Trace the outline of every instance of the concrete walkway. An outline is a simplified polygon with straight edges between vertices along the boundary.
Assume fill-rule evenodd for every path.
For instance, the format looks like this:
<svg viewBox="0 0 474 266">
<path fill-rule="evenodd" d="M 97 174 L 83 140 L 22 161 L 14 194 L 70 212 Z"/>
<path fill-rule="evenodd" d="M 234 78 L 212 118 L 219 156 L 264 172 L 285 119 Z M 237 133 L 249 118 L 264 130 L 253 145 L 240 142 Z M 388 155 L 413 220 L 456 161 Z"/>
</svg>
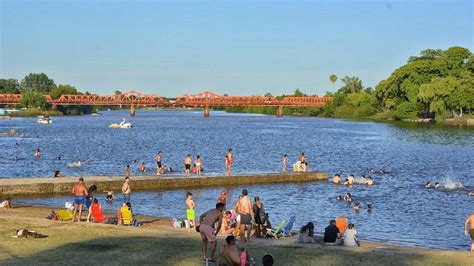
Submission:
<svg viewBox="0 0 474 266">
<path fill-rule="evenodd" d="M 193 177 L 189 178 L 177 176 L 131 176 L 131 186 L 133 191 L 153 190 L 162 189 L 173 189 L 197 187 L 208 187 L 217 186 L 240 185 L 263 184 L 304 182 L 319 181 L 326 181 L 328 177 L 327 173 L 319 172 L 305 172 L 307 173 L 269 174 L 238 175 L 229 177 L 223 176 Z M 78 181 L 78 177 L 65 177 L 61 178 L 28 178 L 0 179 L 0 197 L 11 195 L 25 195 L 58 194 L 64 194 L 71 193 L 73 183 Z M 120 191 L 124 177 L 122 176 L 85 176 L 85 181 L 88 186 L 94 184 L 101 190 L 109 190 Z"/>
</svg>

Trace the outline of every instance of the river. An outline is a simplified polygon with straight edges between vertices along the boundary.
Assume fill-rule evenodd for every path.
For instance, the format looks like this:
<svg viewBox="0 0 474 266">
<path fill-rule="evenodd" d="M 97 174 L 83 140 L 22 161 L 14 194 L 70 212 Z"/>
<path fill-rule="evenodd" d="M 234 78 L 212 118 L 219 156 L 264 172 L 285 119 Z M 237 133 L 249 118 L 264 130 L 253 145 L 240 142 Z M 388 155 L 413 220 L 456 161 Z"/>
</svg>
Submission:
<svg viewBox="0 0 474 266">
<path fill-rule="evenodd" d="M 297 227 L 309 221 L 315 222 L 317 232 L 321 234 L 329 220 L 344 213 L 356 225 L 360 238 L 407 245 L 447 249 L 466 249 L 470 239 L 463 237 L 463 223 L 466 216 L 473 211 L 474 197 L 468 197 L 468 191 L 474 190 L 474 132 L 471 128 L 416 125 L 403 126 L 391 124 L 305 117 L 285 117 L 211 112 L 211 117 L 205 119 L 201 111 L 138 111 L 136 117 L 131 119 L 134 125 L 133 129 L 109 129 L 108 125 L 129 116 L 127 111 L 110 111 L 101 116 L 55 117 L 52 125 L 38 125 L 34 118 L 14 118 L 10 120 L 0 120 L 0 131 L 7 131 L 12 128 L 27 134 L 26 138 L 0 137 L 0 178 L 52 176 L 56 168 L 66 175 L 122 175 L 126 164 L 130 164 L 136 174 L 138 165 L 145 161 L 151 175 L 155 168 L 154 156 L 158 150 L 163 151 L 163 163 L 175 169 L 181 170 L 186 153 L 203 157 L 204 175 L 224 174 L 224 156 L 229 146 L 234 149 L 234 173 L 259 173 L 280 171 L 282 154 L 289 154 L 289 165 L 295 162 L 299 153 L 304 151 L 312 169 L 327 172 L 331 175 L 338 172 L 344 177 L 351 173 L 359 177 L 372 168 L 386 170 L 386 175 L 373 175 L 376 184 L 370 188 L 363 186 L 336 186 L 326 182 L 248 186 L 250 196 L 260 196 L 274 225 L 294 212 L 297 216 Z M 184 200 L 185 190 L 135 192 L 132 197 L 135 212 L 147 215 L 183 217 L 185 212 Z M 193 189 L 199 213 L 211 208 L 222 189 L 229 190 L 233 205 L 243 187 Z M 334 198 L 349 191 L 357 202 L 373 204 L 374 208 L 370 214 L 364 209 L 357 213 L 348 205 Z M 70 197 L 16 199 L 24 203 L 62 206 Z M 462 182 L 466 189 L 426 189 L 423 185 L 427 182 Z M 84 162 L 81 169 L 66 167 L 77 158 Z M 36 148 L 42 149 L 42 157 L 36 160 L 32 156 Z M 119 203 L 104 206 L 109 209 L 116 209 Z M 15 155 L 20 160 L 12 160 Z"/>
</svg>

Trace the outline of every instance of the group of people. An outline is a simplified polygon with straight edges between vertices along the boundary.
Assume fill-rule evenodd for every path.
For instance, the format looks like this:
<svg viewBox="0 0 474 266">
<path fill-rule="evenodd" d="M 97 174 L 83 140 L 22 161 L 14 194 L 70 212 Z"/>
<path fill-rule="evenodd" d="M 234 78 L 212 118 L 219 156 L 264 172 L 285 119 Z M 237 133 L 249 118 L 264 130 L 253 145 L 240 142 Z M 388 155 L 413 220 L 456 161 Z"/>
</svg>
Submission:
<svg viewBox="0 0 474 266">
<path fill-rule="evenodd" d="M 234 208 L 228 210 L 227 194 L 225 191 L 221 192 L 216 202 L 216 207 L 200 215 L 198 226 L 195 221 L 195 212 L 194 210 L 196 205 L 192 199 L 192 192 L 186 193 L 186 213 L 189 224 L 188 231 L 190 231 L 190 227 L 194 226 L 201 235 L 203 260 L 210 262 L 215 262 L 214 257 L 217 245 L 216 235 L 221 234 L 226 236 L 226 242 L 220 252 L 221 258 L 225 258 L 230 265 L 253 265 L 252 260 L 247 250 L 239 250 L 235 241 L 236 237 L 239 236 L 242 242 L 248 242 L 253 232 L 253 236 L 258 237 L 263 237 L 267 229 L 272 228 L 268 219 L 268 215 L 265 211 L 263 204 L 258 197 L 255 197 L 253 205 L 248 193 L 248 189 L 243 189 L 241 194 Z M 209 257 L 207 251 L 208 243 L 210 247 Z"/>
<path fill-rule="evenodd" d="M 340 195 L 336 196 L 336 200 L 341 201 L 343 201 L 351 205 L 353 201 L 353 198 L 351 193 L 347 192 L 345 196 Z M 362 208 L 361 202 L 355 201 L 353 208 L 356 212 L 360 211 Z M 369 212 L 371 212 L 373 208 L 373 207 L 372 203 L 367 203 L 366 206 L 366 210 Z"/>
<path fill-rule="evenodd" d="M 339 173 L 335 174 L 332 180 L 332 183 L 335 184 L 351 185 L 358 184 L 371 186 L 375 183 L 374 182 L 371 176 L 368 176 L 366 179 L 365 175 L 362 175 L 361 178 L 356 180 L 355 176 L 352 174 L 347 177 L 343 182 Z"/>
<path fill-rule="evenodd" d="M 357 232 L 355 228 L 355 225 L 351 223 L 347 224 L 347 218 L 343 216 L 338 216 L 335 220 L 331 220 L 326 228 L 325 227 L 323 238 L 323 243 L 328 244 L 341 245 L 353 247 L 361 245 L 357 238 Z M 314 232 L 315 227 L 313 222 L 310 222 L 300 228 L 298 236 L 295 242 L 298 243 L 316 243 L 317 241 Z"/>
<path fill-rule="evenodd" d="M 84 209 L 88 210 L 88 213 L 86 221 L 89 222 L 92 220 L 99 223 L 113 222 L 105 216 L 98 200 L 94 195 L 98 188 L 94 184 L 88 188 L 87 187 L 82 176 L 78 181 L 74 185 L 72 191 L 74 197 L 73 222 L 80 222 L 82 218 L 82 213 Z M 122 189 L 123 203 L 118 212 L 117 219 L 118 219 L 117 223 L 127 225 L 132 224 L 132 212 L 130 198 L 131 191 L 130 178 L 126 176 L 122 185 Z M 111 203 L 114 199 L 113 191 L 105 190 L 106 196 L 105 201 Z M 79 215 L 78 219 L 75 218 Z"/>
</svg>

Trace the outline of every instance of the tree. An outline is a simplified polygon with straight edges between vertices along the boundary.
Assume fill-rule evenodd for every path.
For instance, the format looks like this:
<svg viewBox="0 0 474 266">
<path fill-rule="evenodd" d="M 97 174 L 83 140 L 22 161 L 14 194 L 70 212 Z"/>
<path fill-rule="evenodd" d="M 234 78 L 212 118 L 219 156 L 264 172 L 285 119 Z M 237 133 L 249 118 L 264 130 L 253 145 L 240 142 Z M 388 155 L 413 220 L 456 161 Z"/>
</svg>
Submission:
<svg viewBox="0 0 474 266">
<path fill-rule="evenodd" d="M 338 91 L 342 93 L 356 93 L 362 91 L 363 87 L 362 82 L 358 77 L 353 77 L 346 76 L 340 80 L 345 84 L 338 90 Z"/>
<path fill-rule="evenodd" d="M 274 96 L 270 93 L 268 92 L 263 96 L 267 97 L 271 97 Z"/>
<path fill-rule="evenodd" d="M 329 78 L 331 83 L 335 84 L 337 80 L 337 76 L 335 74 L 331 74 Z"/>
<path fill-rule="evenodd" d="M 26 108 L 40 108 L 44 110 L 47 106 L 48 104 L 43 94 L 39 92 L 31 91 L 27 91 L 23 93 L 22 92 L 22 97 L 20 101 L 20 105 Z"/>
<path fill-rule="evenodd" d="M 303 97 L 308 96 L 302 92 L 299 88 L 297 88 L 294 93 L 294 96 L 297 97 Z"/>
<path fill-rule="evenodd" d="M 114 94 L 117 95 L 117 96 L 122 94 L 123 93 L 119 90 L 115 90 Z"/>
<path fill-rule="evenodd" d="M 21 92 L 39 92 L 45 94 L 49 93 L 55 86 L 55 84 L 53 80 L 48 78 L 47 74 L 42 73 L 36 74 L 38 73 L 30 73 L 22 80 L 20 84 L 20 88 Z"/>
<path fill-rule="evenodd" d="M 452 92 L 456 90 L 460 87 L 459 81 L 452 77 L 448 77 L 446 78 L 439 78 L 428 84 L 424 84 L 420 87 L 418 97 L 421 101 L 429 106 L 429 111 L 435 114 L 436 121 L 441 121 L 445 118 L 446 114 L 447 107 L 446 102 L 446 98 L 451 95 Z"/>
<path fill-rule="evenodd" d="M 53 99 L 57 99 L 62 95 L 67 95 L 67 94 L 71 95 L 78 94 L 78 93 L 75 87 L 70 85 L 66 85 L 60 84 L 53 88 L 49 94 Z"/>
<path fill-rule="evenodd" d="M 18 80 L 14 79 L 0 79 L 0 94 L 18 94 L 19 92 L 19 85 Z"/>
</svg>

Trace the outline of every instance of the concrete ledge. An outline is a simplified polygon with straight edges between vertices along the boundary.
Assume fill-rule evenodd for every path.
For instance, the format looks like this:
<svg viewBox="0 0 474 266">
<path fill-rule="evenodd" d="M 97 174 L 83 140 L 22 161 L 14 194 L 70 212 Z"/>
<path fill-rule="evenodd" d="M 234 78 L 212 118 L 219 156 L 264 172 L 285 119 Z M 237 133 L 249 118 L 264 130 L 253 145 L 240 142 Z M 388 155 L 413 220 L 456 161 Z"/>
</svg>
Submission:
<svg viewBox="0 0 474 266">
<path fill-rule="evenodd" d="M 326 181 L 328 177 L 327 173 L 319 172 L 305 172 L 307 173 L 267 174 L 239 175 L 228 177 L 223 176 L 195 177 L 188 178 L 184 177 L 150 176 L 132 176 L 131 181 L 132 191 L 156 190 L 219 186 L 284 183 L 308 182 L 317 181 Z M 62 178 L 30 178 L 0 179 L 0 196 L 25 195 L 38 195 L 67 194 L 71 193 L 73 183 L 77 182 L 78 177 L 64 177 Z M 99 191 L 106 190 L 120 191 L 124 177 L 120 176 L 91 176 L 83 178 L 88 186 L 95 184 Z"/>
</svg>

